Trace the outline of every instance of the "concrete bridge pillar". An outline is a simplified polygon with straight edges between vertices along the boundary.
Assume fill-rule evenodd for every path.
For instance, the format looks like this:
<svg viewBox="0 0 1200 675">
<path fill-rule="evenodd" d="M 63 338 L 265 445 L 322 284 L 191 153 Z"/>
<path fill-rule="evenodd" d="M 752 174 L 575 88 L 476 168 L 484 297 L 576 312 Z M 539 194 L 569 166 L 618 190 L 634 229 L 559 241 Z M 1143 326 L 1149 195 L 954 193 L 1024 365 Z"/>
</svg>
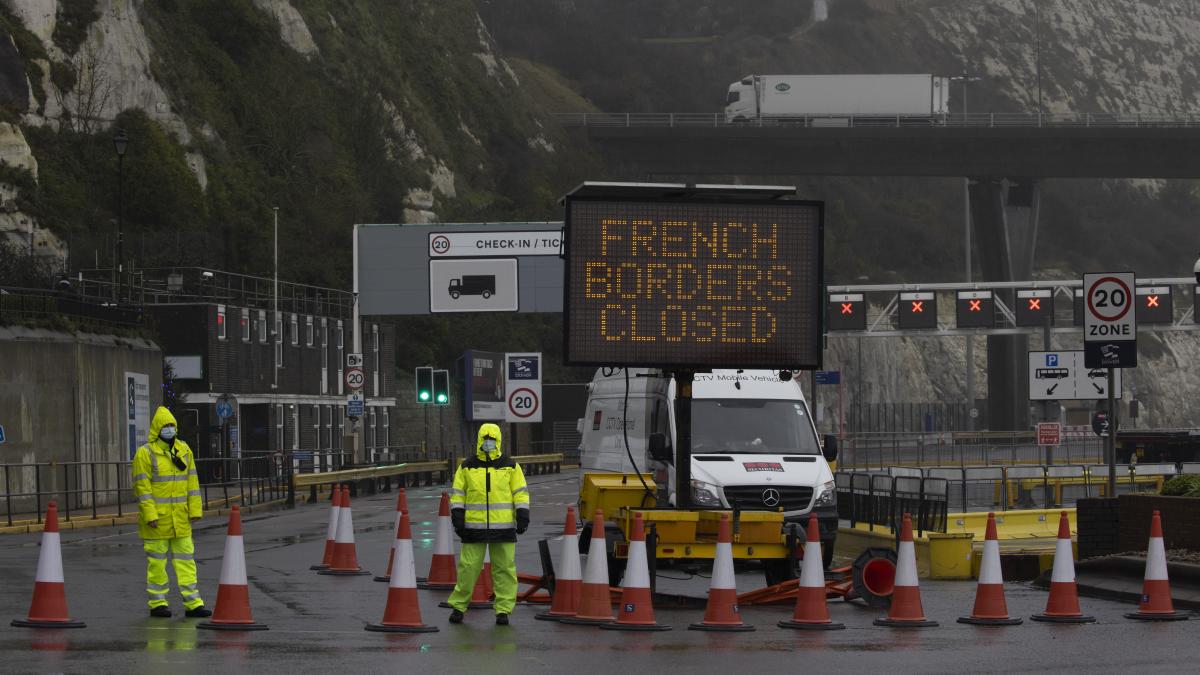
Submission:
<svg viewBox="0 0 1200 675">
<path fill-rule="evenodd" d="M 969 187 L 970 210 L 976 248 L 984 281 L 1010 281 L 1031 279 L 1037 234 L 1040 194 L 1040 180 L 1028 178 L 989 178 L 970 178 Z M 1028 337 L 1022 336 L 991 336 L 987 338 L 988 362 L 988 419 L 990 430 L 1025 430 L 1029 428 L 1029 411 L 1027 363 Z M 1012 290 L 997 293 L 1010 308 L 1014 307 Z"/>
</svg>

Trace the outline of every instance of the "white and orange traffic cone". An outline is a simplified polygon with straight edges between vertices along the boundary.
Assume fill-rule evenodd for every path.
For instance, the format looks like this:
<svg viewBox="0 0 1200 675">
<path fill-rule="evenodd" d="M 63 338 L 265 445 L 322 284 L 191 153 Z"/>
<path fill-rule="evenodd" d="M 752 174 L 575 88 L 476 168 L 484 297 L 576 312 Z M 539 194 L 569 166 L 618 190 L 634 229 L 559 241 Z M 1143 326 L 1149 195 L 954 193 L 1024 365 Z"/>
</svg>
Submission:
<svg viewBox="0 0 1200 675">
<path fill-rule="evenodd" d="M 50 501 L 48 505 L 37 565 L 33 595 L 29 611 L 26 619 L 13 619 L 11 626 L 37 628 L 86 628 L 85 622 L 73 620 L 69 617 L 66 599 L 56 501 Z"/>
<path fill-rule="evenodd" d="M 333 559 L 328 569 L 317 571 L 322 575 L 346 576 L 369 575 L 370 573 L 360 567 L 357 559 L 351 502 L 348 488 L 343 487 L 342 501 L 339 513 L 339 522 L 335 539 Z"/>
<path fill-rule="evenodd" d="M 754 631 L 755 627 L 744 623 L 740 615 L 734 571 L 732 551 L 732 526 L 728 514 L 721 512 L 718 528 L 718 536 L 709 593 L 704 617 L 701 622 L 690 624 L 688 629 L 717 632 L 743 632 Z"/>
<path fill-rule="evenodd" d="M 197 624 L 197 628 L 236 631 L 247 631 L 266 630 L 268 626 L 254 622 L 249 600 L 248 585 L 241 518 L 238 505 L 233 505 L 230 516 L 216 602 L 211 619 Z"/>
<path fill-rule="evenodd" d="M 1095 622 L 1095 618 L 1081 613 L 1073 561 L 1072 541 L 1068 513 L 1064 511 L 1061 513 L 1048 600 L 1045 612 L 1030 617 L 1036 621 L 1062 623 L 1088 623 Z"/>
<path fill-rule="evenodd" d="M 332 562 L 341 505 L 341 490 L 340 486 L 335 484 L 332 489 L 330 513 L 327 529 L 327 534 L 322 562 L 316 565 L 310 566 L 310 570 L 321 570 L 328 569 Z"/>
<path fill-rule="evenodd" d="M 897 565 L 895 583 L 889 611 L 886 617 L 874 620 L 874 625 L 903 628 L 937 627 L 938 623 L 927 619 L 924 615 L 920 594 L 913 537 L 912 523 L 910 513 L 904 512 L 902 522 L 901 535 L 897 551 Z"/>
<path fill-rule="evenodd" d="M 958 619 L 959 623 L 978 625 L 1017 625 L 1022 623 L 1023 619 L 1011 617 L 1008 613 L 1004 591 L 995 514 L 989 511 L 976 596 L 972 614 Z"/>
<path fill-rule="evenodd" d="M 568 506 L 559 559 L 559 567 L 555 575 L 551 607 L 547 612 L 537 614 L 534 618 L 540 620 L 554 620 L 575 615 L 579 608 L 582 579 L 578 543 L 578 536 L 574 506 Z"/>
<path fill-rule="evenodd" d="M 398 532 L 402 515 L 408 511 L 407 501 L 405 488 L 400 487 L 397 500 L 394 533 Z M 395 545 L 389 549 L 389 557 L 385 575 L 373 577 L 375 582 L 388 582 L 392 573 L 395 553 Z"/>
<path fill-rule="evenodd" d="M 450 515 L 449 494 L 443 491 L 441 498 L 438 516 L 434 550 L 428 575 L 424 578 L 418 578 L 418 587 L 424 589 L 449 590 L 455 588 L 457 577 L 453 538 L 453 528 Z"/>
<path fill-rule="evenodd" d="M 394 567 L 390 576 L 387 601 L 384 616 L 380 623 L 366 625 L 364 630 L 376 632 L 419 633 L 437 632 L 439 628 L 424 624 L 421 617 L 417 591 L 411 528 L 408 511 L 401 511 L 400 518 L 392 548 Z"/>
<path fill-rule="evenodd" d="M 778 626 L 785 628 L 807 630 L 836 630 L 845 628 L 844 624 L 832 621 L 828 610 L 823 562 L 818 521 L 815 515 L 810 513 L 806 534 L 806 539 L 801 574 L 798 586 L 796 603 L 792 619 L 778 622 Z"/>
<path fill-rule="evenodd" d="M 494 591 L 492 577 L 492 567 L 490 559 L 490 546 L 485 548 L 484 560 L 480 573 L 472 590 L 472 594 L 468 602 L 468 609 L 489 609 L 493 607 Z M 453 608 L 447 601 L 439 602 L 439 607 L 446 608 Z"/>
<path fill-rule="evenodd" d="M 579 608 L 575 615 L 558 619 L 562 623 L 585 625 L 598 625 L 610 623 L 615 620 L 612 610 L 612 601 L 609 586 L 605 529 L 602 509 L 597 509 L 594 516 L 586 566 L 581 586 Z"/>
<path fill-rule="evenodd" d="M 658 624 L 654 614 L 643 518 L 641 512 L 635 512 L 629 545 L 627 565 L 623 581 L 619 613 L 616 622 L 600 624 L 601 629 L 640 631 L 664 631 L 671 630 L 671 626 Z"/>
<path fill-rule="evenodd" d="M 1187 613 L 1174 611 L 1169 582 L 1160 512 L 1154 509 L 1152 516 L 1151 527 L 1144 578 L 1143 591 L 1138 611 L 1125 614 L 1126 618 L 1151 621 L 1175 621 L 1188 619 Z"/>
</svg>

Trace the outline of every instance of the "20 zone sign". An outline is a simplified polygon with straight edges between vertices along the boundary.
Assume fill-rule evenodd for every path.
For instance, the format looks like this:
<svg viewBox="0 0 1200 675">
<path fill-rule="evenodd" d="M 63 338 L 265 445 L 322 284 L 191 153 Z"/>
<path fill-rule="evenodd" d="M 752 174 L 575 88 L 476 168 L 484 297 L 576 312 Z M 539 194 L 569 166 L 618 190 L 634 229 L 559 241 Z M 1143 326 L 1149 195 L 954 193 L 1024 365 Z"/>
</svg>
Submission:
<svg viewBox="0 0 1200 675">
<path fill-rule="evenodd" d="M 1083 277 L 1084 299 L 1086 308 L 1084 324 L 1085 364 L 1087 368 L 1127 368 L 1136 366 L 1136 313 L 1133 309 L 1136 281 L 1134 272 L 1087 274 Z"/>
</svg>

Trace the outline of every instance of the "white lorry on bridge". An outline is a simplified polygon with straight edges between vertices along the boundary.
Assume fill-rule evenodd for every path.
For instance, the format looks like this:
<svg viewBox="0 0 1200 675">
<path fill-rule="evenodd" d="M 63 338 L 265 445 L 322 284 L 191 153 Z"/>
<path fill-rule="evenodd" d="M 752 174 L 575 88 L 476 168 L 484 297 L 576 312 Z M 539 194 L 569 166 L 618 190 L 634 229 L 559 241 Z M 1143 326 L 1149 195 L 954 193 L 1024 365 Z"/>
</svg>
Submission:
<svg viewBox="0 0 1200 675">
<path fill-rule="evenodd" d="M 852 75 L 751 75 L 729 85 L 726 101 L 725 116 L 727 122 L 774 121 L 798 122 L 810 126 L 848 126 L 859 118 L 894 121 L 898 118 L 935 120 L 949 112 L 950 79 L 928 74 L 856 74 Z"/>
</svg>

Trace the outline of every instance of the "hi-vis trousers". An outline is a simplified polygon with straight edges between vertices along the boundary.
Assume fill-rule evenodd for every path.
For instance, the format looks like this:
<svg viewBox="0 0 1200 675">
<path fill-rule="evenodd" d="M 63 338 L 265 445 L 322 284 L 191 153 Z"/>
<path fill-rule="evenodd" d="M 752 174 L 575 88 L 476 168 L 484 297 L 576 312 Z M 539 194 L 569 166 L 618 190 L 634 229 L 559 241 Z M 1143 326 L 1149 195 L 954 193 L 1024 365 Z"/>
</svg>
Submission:
<svg viewBox="0 0 1200 675">
<path fill-rule="evenodd" d="M 194 544 L 191 536 L 168 539 L 149 539 L 142 541 L 147 558 L 147 583 L 148 603 L 150 608 L 167 605 L 167 595 L 169 591 L 169 580 L 166 569 L 168 553 L 172 559 L 178 588 L 184 605 L 188 610 L 204 605 L 199 592 L 196 566 L 194 556 Z"/>
<path fill-rule="evenodd" d="M 461 548 L 456 585 L 447 602 L 451 607 L 466 612 L 475 585 L 484 563 L 485 551 L 490 551 L 494 597 L 493 608 L 496 614 L 511 614 L 515 608 L 517 589 L 517 577 L 515 563 L 515 542 L 495 542 L 491 543 L 463 543 Z"/>
</svg>

